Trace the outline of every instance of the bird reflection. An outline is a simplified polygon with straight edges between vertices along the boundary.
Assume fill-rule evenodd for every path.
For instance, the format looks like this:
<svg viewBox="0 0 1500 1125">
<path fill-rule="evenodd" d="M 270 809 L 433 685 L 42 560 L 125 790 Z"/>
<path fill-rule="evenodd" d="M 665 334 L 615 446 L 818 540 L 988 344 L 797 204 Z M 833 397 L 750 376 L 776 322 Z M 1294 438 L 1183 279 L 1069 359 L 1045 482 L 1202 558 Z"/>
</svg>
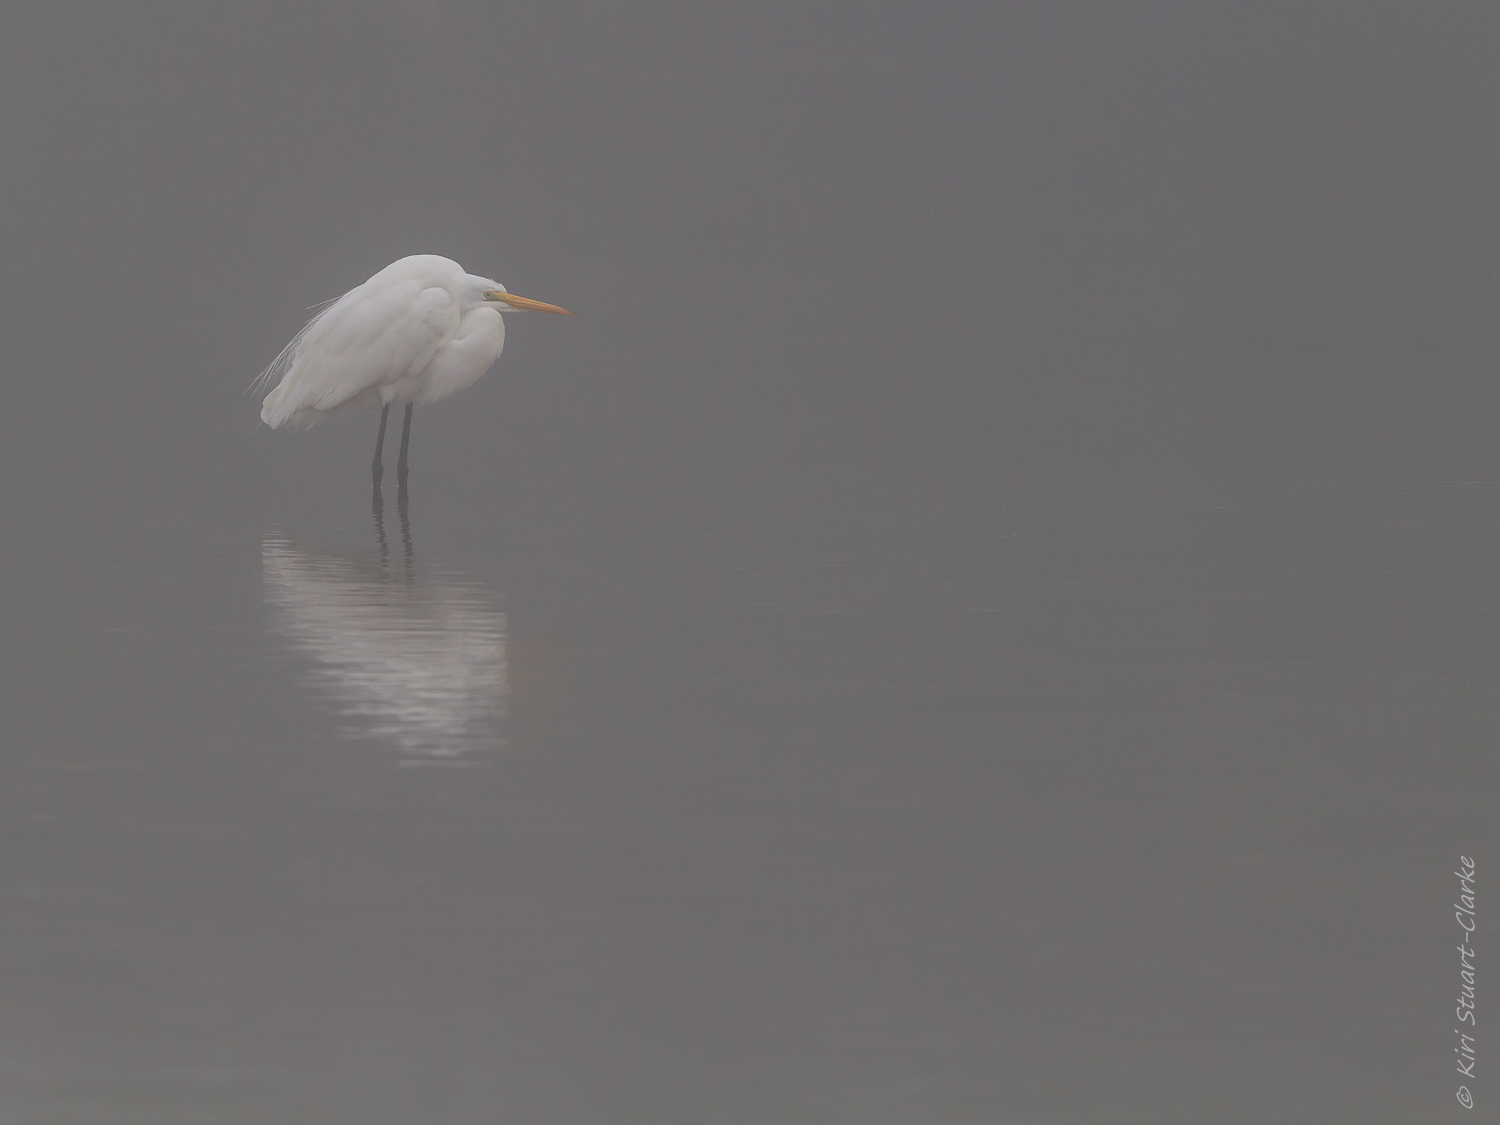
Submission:
<svg viewBox="0 0 1500 1125">
<path fill-rule="evenodd" d="M 398 515 L 404 550 L 405 569 L 408 581 L 412 580 L 414 568 L 414 553 L 409 520 L 409 495 L 404 478 L 398 490 Z M 389 552 L 384 519 L 384 503 L 380 481 L 376 479 L 372 493 L 372 515 L 375 527 L 381 565 L 386 568 L 389 562 Z"/>
<path fill-rule="evenodd" d="M 425 580 L 416 571 L 404 489 L 398 506 L 404 562 L 392 567 L 379 494 L 372 505 L 380 563 L 362 564 L 331 554 L 306 551 L 273 532 L 263 539 L 262 552 L 265 595 L 273 628 L 294 650 L 311 661 L 310 685 L 343 720 L 342 735 L 395 743 L 407 764 L 450 762 L 499 743 L 507 693 L 506 620 L 491 592 L 478 585 L 445 579 Z"/>
</svg>

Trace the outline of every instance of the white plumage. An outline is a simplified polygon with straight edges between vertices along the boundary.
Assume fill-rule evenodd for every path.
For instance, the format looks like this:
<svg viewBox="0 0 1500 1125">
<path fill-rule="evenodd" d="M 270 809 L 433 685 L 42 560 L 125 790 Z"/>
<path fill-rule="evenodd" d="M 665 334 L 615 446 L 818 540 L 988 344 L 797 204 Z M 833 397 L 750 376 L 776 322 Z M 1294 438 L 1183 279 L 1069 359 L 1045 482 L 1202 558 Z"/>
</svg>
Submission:
<svg viewBox="0 0 1500 1125">
<path fill-rule="evenodd" d="M 505 331 L 500 309 L 567 313 L 562 308 L 510 294 L 495 280 L 466 273 L 455 261 L 435 255 L 415 255 L 396 261 L 332 303 L 308 323 L 261 376 L 256 387 L 276 386 L 265 396 L 260 418 L 272 428 L 308 429 L 340 410 L 435 403 L 473 385 L 494 363 L 503 348 Z"/>
</svg>

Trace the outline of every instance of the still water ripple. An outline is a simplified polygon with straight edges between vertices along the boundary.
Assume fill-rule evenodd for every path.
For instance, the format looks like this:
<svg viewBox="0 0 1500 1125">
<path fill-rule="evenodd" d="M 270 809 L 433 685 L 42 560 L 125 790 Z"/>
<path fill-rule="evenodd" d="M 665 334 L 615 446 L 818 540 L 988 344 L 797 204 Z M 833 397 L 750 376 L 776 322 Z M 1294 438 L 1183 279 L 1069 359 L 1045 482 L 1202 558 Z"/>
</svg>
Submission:
<svg viewBox="0 0 1500 1125">
<path fill-rule="evenodd" d="M 307 682 L 312 693 L 340 719 L 342 736 L 395 744 L 404 764 L 455 764 L 500 744 L 507 697 L 507 621 L 493 592 L 477 584 L 446 579 L 426 580 L 407 568 L 362 564 L 334 554 L 303 549 L 275 532 L 262 541 L 262 573 L 270 628 L 292 652 L 308 662 Z"/>
</svg>

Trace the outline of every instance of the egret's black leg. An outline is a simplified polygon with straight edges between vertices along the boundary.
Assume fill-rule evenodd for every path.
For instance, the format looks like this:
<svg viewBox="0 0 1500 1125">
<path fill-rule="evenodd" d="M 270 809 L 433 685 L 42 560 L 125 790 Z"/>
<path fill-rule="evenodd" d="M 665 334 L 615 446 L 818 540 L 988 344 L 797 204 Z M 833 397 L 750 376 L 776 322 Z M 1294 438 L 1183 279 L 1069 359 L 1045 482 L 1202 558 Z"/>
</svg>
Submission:
<svg viewBox="0 0 1500 1125">
<path fill-rule="evenodd" d="M 407 488 L 408 468 L 408 448 L 413 409 L 413 405 L 409 403 L 405 408 L 400 449 L 397 468 L 398 482 L 398 489 L 403 491 Z"/>
<path fill-rule="evenodd" d="M 380 489 L 383 473 L 383 466 L 381 458 L 389 411 L 389 403 L 382 408 L 377 436 L 377 440 L 372 465 L 372 471 L 373 487 L 377 494 Z"/>
</svg>

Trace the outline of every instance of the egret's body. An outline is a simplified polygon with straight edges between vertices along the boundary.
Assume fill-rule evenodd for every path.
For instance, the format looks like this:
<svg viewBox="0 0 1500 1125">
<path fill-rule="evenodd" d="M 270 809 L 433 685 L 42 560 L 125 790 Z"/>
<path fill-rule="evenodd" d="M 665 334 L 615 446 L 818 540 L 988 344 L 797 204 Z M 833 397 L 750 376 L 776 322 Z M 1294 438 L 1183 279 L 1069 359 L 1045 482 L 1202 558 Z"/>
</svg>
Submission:
<svg viewBox="0 0 1500 1125">
<path fill-rule="evenodd" d="M 466 273 L 455 261 L 435 255 L 416 255 L 396 261 L 332 303 L 305 326 L 261 376 L 261 386 L 276 384 L 264 400 L 260 418 L 272 428 L 307 429 L 344 410 L 383 408 L 373 470 L 377 488 L 381 474 L 380 457 L 389 406 L 394 403 L 406 406 L 399 475 L 403 482 L 412 405 L 438 402 L 472 385 L 492 366 L 503 348 L 505 331 L 500 309 L 567 313 L 563 309 L 508 293 L 497 281 Z"/>
</svg>

